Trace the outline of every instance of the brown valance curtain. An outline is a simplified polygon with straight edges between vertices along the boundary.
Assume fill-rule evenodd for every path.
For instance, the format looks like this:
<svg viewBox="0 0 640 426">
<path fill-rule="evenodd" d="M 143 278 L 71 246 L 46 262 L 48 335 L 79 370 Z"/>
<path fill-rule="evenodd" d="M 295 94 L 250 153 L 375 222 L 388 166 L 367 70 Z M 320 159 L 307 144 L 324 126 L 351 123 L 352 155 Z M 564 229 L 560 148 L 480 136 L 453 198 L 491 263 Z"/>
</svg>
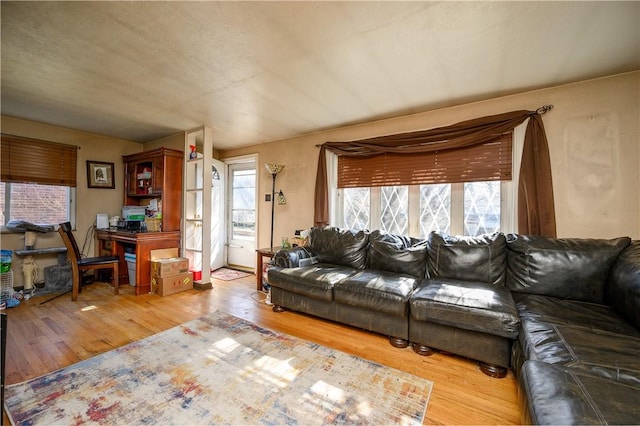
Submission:
<svg viewBox="0 0 640 426">
<path fill-rule="evenodd" d="M 54 185 L 76 187 L 77 147 L 75 146 L 3 134 L 1 134 L 1 161 L 0 180 L 7 182 L 25 182 L 49 185 Z"/>
<path fill-rule="evenodd" d="M 388 153 L 410 155 L 464 148 L 487 143 L 495 140 L 530 118 L 526 130 L 518 190 L 518 207 L 519 233 L 529 235 L 556 236 L 556 228 L 550 160 L 547 141 L 541 116 L 552 107 L 544 106 L 535 111 L 516 111 L 474 119 L 443 127 L 427 130 L 384 136 L 361 140 L 345 142 L 327 142 L 320 146 L 315 192 L 315 201 L 314 222 L 315 226 L 324 226 L 328 224 L 328 195 L 325 151 L 329 150 L 339 156 L 367 157 Z"/>
</svg>

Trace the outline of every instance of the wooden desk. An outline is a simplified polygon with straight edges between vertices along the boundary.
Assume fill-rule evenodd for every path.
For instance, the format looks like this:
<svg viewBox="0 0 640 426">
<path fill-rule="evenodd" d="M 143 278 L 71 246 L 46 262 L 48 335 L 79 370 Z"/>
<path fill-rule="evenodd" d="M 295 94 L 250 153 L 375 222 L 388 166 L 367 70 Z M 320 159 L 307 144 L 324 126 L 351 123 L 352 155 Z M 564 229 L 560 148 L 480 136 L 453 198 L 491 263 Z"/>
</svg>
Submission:
<svg viewBox="0 0 640 426">
<path fill-rule="evenodd" d="M 263 260 L 265 257 L 271 259 L 280 248 L 281 247 L 274 247 L 270 248 L 264 248 L 256 250 L 257 256 L 257 265 L 256 274 L 257 290 L 262 292 L 262 281 L 263 269 L 264 265 Z"/>
<path fill-rule="evenodd" d="M 136 284 L 135 291 L 136 295 L 149 293 L 151 289 L 150 265 L 151 257 L 151 250 L 171 248 L 180 248 L 180 242 L 181 238 L 180 231 L 160 232 L 150 232 L 138 233 L 102 230 L 96 230 L 96 243 L 97 256 L 116 255 L 120 258 L 119 266 L 120 282 L 128 283 L 128 267 L 124 258 L 125 246 L 135 247 L 134 252 L 136 256 L 136 275 L 135 280 Z"/>
</svg>

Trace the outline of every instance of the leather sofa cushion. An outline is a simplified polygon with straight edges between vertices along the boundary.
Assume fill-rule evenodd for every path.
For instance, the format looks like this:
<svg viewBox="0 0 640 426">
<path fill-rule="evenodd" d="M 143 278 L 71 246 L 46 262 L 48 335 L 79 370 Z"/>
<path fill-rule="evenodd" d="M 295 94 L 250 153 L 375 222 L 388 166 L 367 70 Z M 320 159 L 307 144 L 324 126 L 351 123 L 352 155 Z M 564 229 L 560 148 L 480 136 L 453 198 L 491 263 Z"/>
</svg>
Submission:
<svg viewBox="0 0 640 426">
<path fill-rule="evenodd" d="M 640 329 L 640 241 L 634 241 L 631 245 L 626 248 L 619 256 L 614 265 L 611 272 L 608 285 L 605 291 L 607 303 L 613 307 L 617 312 L 637 328 Z"/>
<path fill-rule="evenodd" d="M 369 246 L 367 258 L 367 267 L 373 269 L 401 273 L 405 273 L 419 278 L 423 278 L 426 272 L 427 252 L 427 240 L 415 240 L 405 236 L 399 236 L 378 231 L 373 231 L 369 237 Z"/>
<path fill-rule="evenodd" d="M 309 244 L 313 254 L 317 255 L 319 262 L 352 267 L 358 269 L 363 269 L 366 264 L 366 259 L 368 243 L 368 232 L 351 230 L 344 230 L 334 227 L 315 227 L 311 229 Z"/>
<path fill-rule="evenodd" d="M 273 267 L 268 270 L 268 280 L 271 285 L 291 292 L 312 298 L 327 301 L 333 301 L 333 288 L 336 283 L 354 274 L 358 271 L 349 267 L 319 263 L 311 266 L 295 268 L 289 268 Z"/>
<path fill-rule="evenodd" d="M 510 234 L 507 239 L 508 254 L 507 271 L 507 286 L 514 292 L 530 293 L 603 304 L 605 284 L 610 270 L 619 254 L 631 242 L 627 236 L 608 240 L 600 239 L 558 239 L 545 237 Z"/>
<path fill-rule="evenodd" d="M 521 319 L 521 327 L 519 341 L 525 359 L 541 361 L 551 364 L 568 367 L 576 371 L 625 383 L 640 388 L 640 364 L 638 356 L 640 352 L 640 333 L 628 324 L 609 307 L 575 301 L 566 301 L 538 296 L 524 295 L 524 297 L 516 296 L 517 304 Z M 542 307 L 545 303 L 545 298 L 548 303 L 547 307 Z"/>
<path fill-rule="evenodd" d="M 411 321 L 429 321 L 449 326 L 515 339 L 518 335 L 520 322 L 514 301 L 508 289 L 488 283 L 438 279 L 427 279 L 414 292 L 410 300 L 410 309 Z"/>
<path fill-rule="evenodd" d="M 404 318 L 408 317 L 408 301 L 411 293 L 420 280 L 410 275 L 373 270 L 363 270 L 341 281 L 334 286 L 334 298 L 336 302 L 359 307 Z"/>
<path fill-rule="evenodd" d="M 432 231 L 428 237 L 429 250 L 428 264 L 429 278 L 443 278 L 490 283 L 497 285 L 504 285 L 505 281 L 506 257 L 506 241 L 503 234 L 497 233 L 475 237 L 452 236 Z"/>
<path fill-rule="evenodd" d="M 637 424 L 640 417 L 640 388 L 630 386 L 598 377 L 577 373 L 572 370 L 535 361 L 526 361 L 519 377 L 520 387 L 525 391 L 519 393 L 524 400 L 522 406 L 527 411 L 521 420 L 526 424 L 566 425 L 571 424 Z"/>
</svg>

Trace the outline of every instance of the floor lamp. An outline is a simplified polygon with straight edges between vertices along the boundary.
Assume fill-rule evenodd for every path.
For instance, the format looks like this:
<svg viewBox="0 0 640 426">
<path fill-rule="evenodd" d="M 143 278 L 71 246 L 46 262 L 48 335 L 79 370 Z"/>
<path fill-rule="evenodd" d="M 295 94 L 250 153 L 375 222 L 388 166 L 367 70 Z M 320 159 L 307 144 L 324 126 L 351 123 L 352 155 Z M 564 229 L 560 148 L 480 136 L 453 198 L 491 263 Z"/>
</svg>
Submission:
<svg viewBox="0 0 640 426">
<path fill-rule="evenodd" d="M 271 250 L 273 247 L 274 222 L 275 206 L 275 201 L 274 199 L 276 195 L 275 188 L 276 177 L 285 167 L 284 165 L 274 164 L 265 164 L 266 169 L 272 176 L 271 208 L 271 223 L 270 244 L 269 249 Z M 278 194 L 278 204 L 286 204 L 286 200 L 281 190 Z"/>
<path fill-rule="evenodd" d="M 265 164 L 266 169 L 272 176 L 271 206 L 271 224 L 270 243 L 269 250 L 271 251 L 273 247 L 274 222 L 275 208 L 275 199 L 276 195 L 275 188 L 275 183 L 277 175 L 284 169 L 285 165 L 271 164 Z M 267 293 L 265 301 L 265 304 L 272 305 L 271 298 L 271 289 L 267 282 L 266 289 Z M 286 204 L 286 200 L 282 191 L 280 190 L 277 195 L 278 197 L 278 204 Z M 259 271 L 260 274 L 263 274 L 263 271 Z"/>
</svg>

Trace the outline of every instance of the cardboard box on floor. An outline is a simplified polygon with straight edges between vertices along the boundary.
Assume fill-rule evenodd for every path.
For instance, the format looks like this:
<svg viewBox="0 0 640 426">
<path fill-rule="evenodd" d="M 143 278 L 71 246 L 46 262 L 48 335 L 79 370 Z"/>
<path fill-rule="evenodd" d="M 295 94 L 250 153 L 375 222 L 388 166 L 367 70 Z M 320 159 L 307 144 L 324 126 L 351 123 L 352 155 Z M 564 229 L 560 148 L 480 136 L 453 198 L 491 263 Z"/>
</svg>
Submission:
<svg viewBox="0 0 640 426">
<path fill-rule="evenodd" d="M 193 288 L 193 282 L 192 273 L 188 271 L 189 265 L 188 259 L 178 257 L 179 253 L 178 248 L 151 250 L 151 291 L 161 296 L 165 296 Z"/>
<path fill-rule="evenodd" d="M 193 285 L 192 272 L 185 273 L 167 277 L 151 277 L 151 284 L 152 292 L 162 296 L 166 296 L 183 291 L 192 289 Z"/>
<path fill-rule="evenodd" d="M 186 258 L 178 257 L 177 248 L 175 249 L 169 249 L 151 250 L 151 276 L 162 277 L 166 277 L 189 272 L 189 260 Z"/>
</svg>

